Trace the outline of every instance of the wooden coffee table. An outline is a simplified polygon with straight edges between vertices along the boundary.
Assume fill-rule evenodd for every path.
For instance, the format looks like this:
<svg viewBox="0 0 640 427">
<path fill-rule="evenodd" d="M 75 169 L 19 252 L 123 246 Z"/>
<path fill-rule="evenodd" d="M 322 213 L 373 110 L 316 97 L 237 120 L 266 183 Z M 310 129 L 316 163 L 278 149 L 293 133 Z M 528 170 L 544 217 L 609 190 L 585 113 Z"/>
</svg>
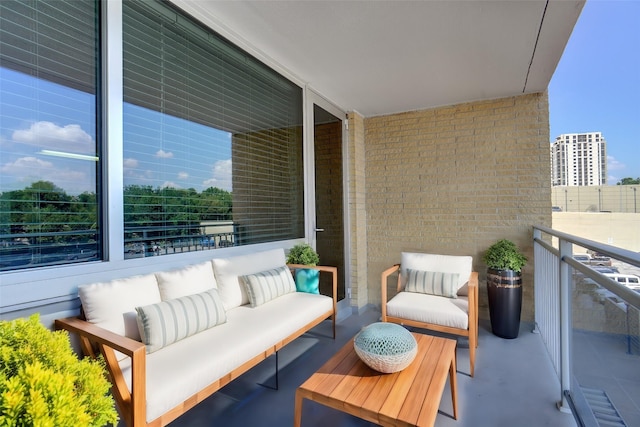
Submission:
<svg viewBox="0 0 640 427">
<path fill-rule="evenodd" d="M 391 374 L 383 374 L 371 369 L 362 362 L 356 354 L 351 340 L 296 390 L 294 427 L 300 427 L 301 423 L 303 399 L 308 399 L 383 426 L 433 426 L 437 414 L 447 377 L 449 377 L 453 407 L 453 418 L 457 420 L 456 347 L 456 341 L 449 339 L 414 333 L 418 346 L 418 352 L 414 361 L 405 370 Z"/>
</svg>

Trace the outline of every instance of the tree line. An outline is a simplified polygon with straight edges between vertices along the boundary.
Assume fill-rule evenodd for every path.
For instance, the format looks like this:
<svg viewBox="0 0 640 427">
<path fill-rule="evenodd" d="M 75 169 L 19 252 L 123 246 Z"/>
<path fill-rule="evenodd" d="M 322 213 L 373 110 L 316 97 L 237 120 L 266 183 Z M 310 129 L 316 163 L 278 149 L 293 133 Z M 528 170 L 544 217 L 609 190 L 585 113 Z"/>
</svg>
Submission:
<svg viewBox="0 0 640 427">
<path fill-rule="evenodd" d="M 76 239 L 83 234 L 94 235 L 98 228 L 100 209 L 95 192 L 86 192 L 76 195 L 70 195 L 63 189 L 48 181 L 37 181 L 23 189 L 4 192 L 0 195 L 0 235 L 46 235 L 46 241 L 55 242 L 68 242 L 70 236 Z M 177 235 L 191 233 L 204 221 L 232 219 L 232 193 L 216 187 L 211 187 L 199 192 L 194 189 L 156 188 L 149 186 L 131 185 L 124 188 L 124 210 L 125 228 L 140 228 L 173 230 L 163 233 Z"/>
<path fill-rule="evenodd" d="M 615 185 L 639 185 L 640 183 L 640 177 L 636 178 L 626 177 L 627 178 L 623 178 Z"/>
</svg>

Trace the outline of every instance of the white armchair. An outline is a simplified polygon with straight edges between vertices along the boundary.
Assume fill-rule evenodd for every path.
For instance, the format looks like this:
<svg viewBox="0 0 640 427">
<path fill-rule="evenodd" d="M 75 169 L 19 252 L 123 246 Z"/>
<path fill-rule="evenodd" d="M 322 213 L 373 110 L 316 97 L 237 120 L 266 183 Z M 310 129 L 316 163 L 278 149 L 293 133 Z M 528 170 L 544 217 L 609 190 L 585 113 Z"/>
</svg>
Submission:
<svg viewBox="0 0 640 427">
<path fill-rule="evenodd" d="M 419 328 L 468 337 L 470 357 L 470 375 L 474 376 L 475 356 L 478 340 L 478 273 L 472 271 L 472 258 L 468 256 L 457 256 L 402 252 L 401 263 L 387 269 L 381 274 L 382 312 L 382 321 L 402 324 Z M 387 302 L 387 278 L 398 271 L 397 294 Z"/>
</svg>

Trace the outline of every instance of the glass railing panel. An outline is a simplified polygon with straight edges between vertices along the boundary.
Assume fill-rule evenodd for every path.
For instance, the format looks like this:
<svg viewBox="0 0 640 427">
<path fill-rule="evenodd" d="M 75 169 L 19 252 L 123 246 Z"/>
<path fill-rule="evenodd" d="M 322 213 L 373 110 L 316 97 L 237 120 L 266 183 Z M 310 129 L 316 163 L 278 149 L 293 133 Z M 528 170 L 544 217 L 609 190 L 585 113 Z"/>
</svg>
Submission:
<svg viewBox="0 0 640 427">
<path fill-rule="evenodd" d="M 571 294 L 572 322 L 572 341 L 571 362 L 573 374 L 574 393 L 581 393 L 601 425 L 640 426 L 640 311 L 623 299 L 601 285 L 576 268 L 572 268 L 572 290 Z M 581 263 L 614 279 L 624 278 L 625 282 L 620 285 L 630 287 L 634 284 L 626 282 L 634 277 L 640 277 L 640 268 L 606 257 L 592 257 L 586 258 L 575 256 Z M 587 253 L 584 249 L 574 245 L 574 254 Z"/>
</svg>

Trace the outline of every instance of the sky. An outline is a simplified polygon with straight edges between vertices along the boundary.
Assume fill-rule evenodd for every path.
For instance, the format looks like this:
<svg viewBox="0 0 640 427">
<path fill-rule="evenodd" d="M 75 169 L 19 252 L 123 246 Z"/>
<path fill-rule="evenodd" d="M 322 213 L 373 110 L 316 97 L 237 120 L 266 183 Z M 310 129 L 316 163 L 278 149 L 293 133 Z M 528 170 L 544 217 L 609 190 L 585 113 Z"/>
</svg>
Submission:
<svg viewBox="0 0 640 427">
<path fill-rule="evenodd" d="M 568 133 L 601 132 L 607 143 L 608 171 L 608 185 L 614 185 L 624 177 L 640 178 L 640 0 L 587 0 L 549 85 L 550 131 L 551 143 L 559 135 Z"/>
<path fill-rule="evenodd" d="M 39 180 L 49 181 L 71 195 L 96 191 L 96 157 L 95 95 L 4 68 L 0 67 L 0 133 L 0 192 L 22 189 Z M 124 185 L 138 185 L 159 188 L 171 187 L 181 189 L 192 188 L 199 192 L 211 187 L 217 187 L 228 191 L 232 191 L 231 134 L 226 132 L 140 107 L 125 103 L 123 127 L 125 143 L 123 150 Z"/>
<path fill-rule="evenodd" d="M 550 142 L 564 133 L 602 132 L 607 144 L 609 184 L 614 185 L 624 177 L 640 178 L 640 0 L 587 0 L 549 86 L 550 124 Z M 50 180 L 71 194 L 95 190 L 95 160 L 84 158 L 95 156 L 95 113 L 94 96 L 0 67 L 0 95 L 3 99 L 0 126 L 0 186 L 3 190 L 23 188 L 39 179 Z M 125 105 L 126 110 L 124 164 L 125 185 L 135 184 L 156 187 L 193 188 L 200 191 L 212 186 L 231 191 L 231 137 L 224 132 L 160 114 L 152 111 Z M 73 159 L 52 155 L 50 151 L 72 153 L 81 157 Z"/>
</svg>

